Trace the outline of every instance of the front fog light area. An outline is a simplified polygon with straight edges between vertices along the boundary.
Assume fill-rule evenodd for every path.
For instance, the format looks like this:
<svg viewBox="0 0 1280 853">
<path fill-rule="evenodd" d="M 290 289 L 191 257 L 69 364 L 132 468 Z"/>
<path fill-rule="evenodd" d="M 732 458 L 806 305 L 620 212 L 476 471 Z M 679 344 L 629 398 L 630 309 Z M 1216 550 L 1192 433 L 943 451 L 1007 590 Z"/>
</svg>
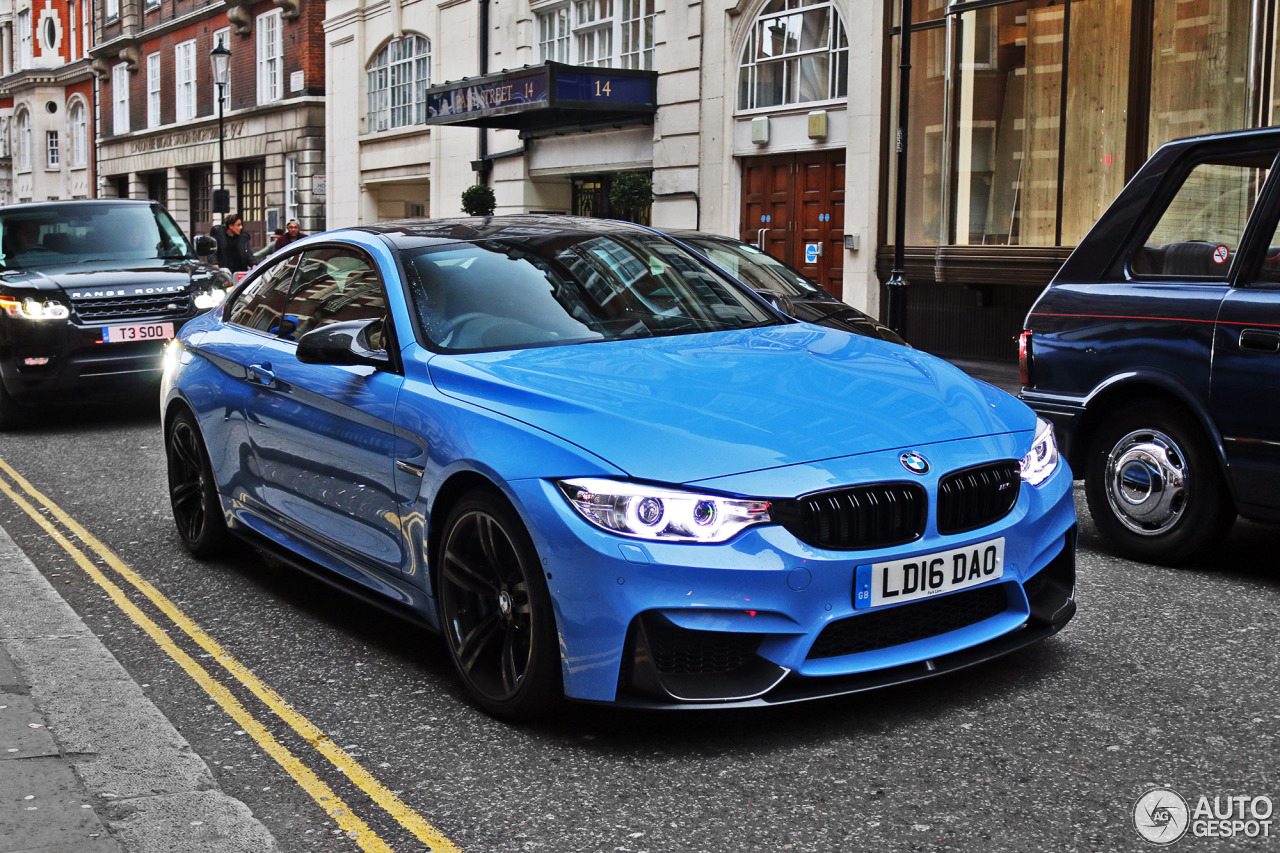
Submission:
<svg viewBox="0 0 1280 853">
<path fill-rule="evenodd" d="M 1032 448 L 1020 461 L 1020 474 L 1022 480 L 1033 486 L 1038 486 L 1052 474 L 1059 464 L 1059 454 L 1054 431 L 1052 424 L 1037 417 L 1037 426 Z"/>
<path fill-rule="evenodd" d="M 649 540 L 710 543 L 727 541 L 749 526 L 772 523 L 768 501 L 701 494 L 644 484 L 602 479 L 570 479 L 556 482 L 560 491 L 580 515 L 595 526 L 612 533 Z"/>
</svg>

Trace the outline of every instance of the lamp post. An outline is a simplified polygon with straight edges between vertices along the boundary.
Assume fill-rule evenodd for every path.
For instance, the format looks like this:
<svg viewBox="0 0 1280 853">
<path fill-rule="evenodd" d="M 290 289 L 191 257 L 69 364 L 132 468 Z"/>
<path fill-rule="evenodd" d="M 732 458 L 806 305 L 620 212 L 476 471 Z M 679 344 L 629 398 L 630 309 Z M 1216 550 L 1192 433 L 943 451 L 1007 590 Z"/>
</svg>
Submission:
<svg viewBox="0 0 1280 853">
<path fill-rule="evenodd" d="M 904 252 L 907 184 L 908 174 L 907 154 L 911 57 L 911 32 L 912 0 L 901 0 L 898 124 L 896 142 L 894 251 L 893 269 L 886 283 L 886 322 L 899 335 L 905 336 L 906 305 L 908 284 L 904 275 Z"/>
<path fill-rule="evenodd" d="M 219 177 L 218 188 L 213 194 L 213 212 L 223 214 L 229 213 L 229 192 L 224 188 L 225 172 L 224 127 L 224 96 L 225 88 L 229 83 L 229 67 L 231 52 L 219 37 L 218 44 L 210 51 L 210 57 L 213 79 L 217 89 L 219 142 Z"/>
</svg>

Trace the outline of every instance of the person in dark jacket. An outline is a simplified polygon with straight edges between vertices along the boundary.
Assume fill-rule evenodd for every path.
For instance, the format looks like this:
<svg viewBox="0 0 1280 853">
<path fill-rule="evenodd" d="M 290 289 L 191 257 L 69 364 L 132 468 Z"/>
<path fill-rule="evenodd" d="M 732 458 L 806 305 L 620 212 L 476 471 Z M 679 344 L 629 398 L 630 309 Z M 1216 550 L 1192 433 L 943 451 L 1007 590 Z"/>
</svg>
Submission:
<svg viewBox="0 0 1280 853">
<path fill-rule="evenodd" d="M 231 213 L 226 215 L 222 226 L 215 226 L 211 231 L 211 235 L 217 244 L 217 263 L 234 273 L 248 270 L 255 264 L 256 260 L 249 246 L 248 235 L 243 233 L 243 221 L 240 215 Z"/>
<path fill-rule="evenodd" d="M 300 224 L 296 219 L 292 219 L 287 222 L 284 235 L 277 236 L 275 243 L 275 250 L 279 250 L 293 242 L 307 235 L 300 233 Z"/>
</svg>

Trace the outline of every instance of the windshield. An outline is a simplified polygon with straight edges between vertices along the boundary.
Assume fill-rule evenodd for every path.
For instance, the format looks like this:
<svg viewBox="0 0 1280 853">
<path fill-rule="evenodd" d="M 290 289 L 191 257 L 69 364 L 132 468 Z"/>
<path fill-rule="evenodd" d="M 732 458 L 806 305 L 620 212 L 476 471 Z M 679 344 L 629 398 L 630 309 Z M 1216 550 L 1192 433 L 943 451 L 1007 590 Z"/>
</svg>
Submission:
<svg viewBox="0 0 1280 853">
<path fill-rule="evenodd" d="M 31 208 L 0 215 L 0 269 L 28 269 L 96 261 L 178 260 L 194 257 L 190 244 L 170 216 L 158 205 L 88 203 L 83 205 L 54 205 L 44 210 Z"/>
<path fill-rule="evenodd" d="M 711 261 L 731 275 L 755 289 L 782 293 L 788 296 L 808 298 L 825 295 L 826 291 L 789 266 L 749 244 L 729 241 L 693 238 L 679 238 L 707 256 Z"/>
<path fill-rule="evenodd" d="M 405 256 L 412 297 L 425 334 L 435 347 L 452 350 L 478 350 L 527 347 L 738 329 L 783 321 L 707 268 L 701 261 L 657 235 L 556 233 L 548 236 L 497 239 L 432 248 Z"/>
</svg>

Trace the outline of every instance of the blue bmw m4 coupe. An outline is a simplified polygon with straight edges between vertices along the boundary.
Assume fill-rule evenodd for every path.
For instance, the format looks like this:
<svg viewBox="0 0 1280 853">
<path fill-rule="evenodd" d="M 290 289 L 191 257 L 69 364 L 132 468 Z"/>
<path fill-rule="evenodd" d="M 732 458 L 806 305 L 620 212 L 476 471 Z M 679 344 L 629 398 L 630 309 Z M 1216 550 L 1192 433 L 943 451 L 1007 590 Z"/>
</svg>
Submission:
<svg viewBox="0 0 1280 853">
<path fill-rule="evenodd" d="M 543 715 L 563 698 L 647 707 L 763 705 L 859 691 L 968 667 L 1049 636 L 1074 615 L 1076 524 L 1069 471 L 1058 456 L 1052 428 L 1017 400 L 916 349 L 791 320 L 722 271 L 652 229 L 602 220 L 526 216 L 448 221 L 402 221 L 321 234 L 293 244 L 254 271 L 221 307 L 187 324 L 167 351 L 162 403 L 170 493 L 179 536 L 196 557 L 212 556 L 234 536 L 439 629 L 467 694 L 487 712 L 510 719 Z"/>
</svg>

